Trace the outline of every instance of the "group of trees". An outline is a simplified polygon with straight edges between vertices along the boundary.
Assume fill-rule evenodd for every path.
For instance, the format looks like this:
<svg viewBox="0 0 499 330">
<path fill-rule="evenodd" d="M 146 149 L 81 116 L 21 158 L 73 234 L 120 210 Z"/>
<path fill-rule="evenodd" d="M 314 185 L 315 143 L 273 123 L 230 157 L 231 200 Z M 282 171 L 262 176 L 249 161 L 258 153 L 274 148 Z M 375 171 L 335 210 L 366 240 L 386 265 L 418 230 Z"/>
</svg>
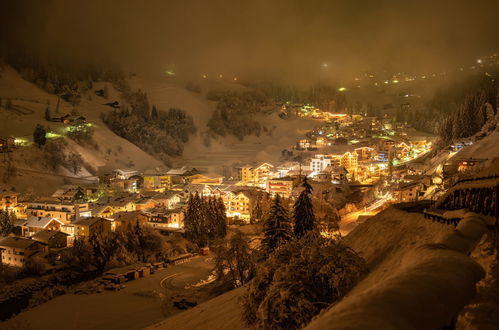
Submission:
<svg viewBox="0 0 499 330">
<path fill-rule="evenodd" d="M 186 213 L 185 214 L 184 223 L 185 233 L 187 238 L 200 246 L 205 246 L 217 239 L 224 238 L 227 233 L 227 221 L 225 207 L 222 198 L 209 197 L 209 198 L 198 196 L 200 194 L 196 193 L 190 196 Z"/>
<path fill-rule="evenodd" d="M 16 219 L 15 215 L 13 213 L 3 210 L 0 209 L 0 236 L 6 236 L 11 233 L 15 233 L 15 227 L 14 222 Z"/>
<path fill-rule="evenodd" d="M 207 125 L 212 133 L 222 136 L 231 135 L 235 136 L 241 140 L 248 135 L 253 135 L 260 136 L 262 129 L 260 123 L 253 118 L 255 114 L 264 112 L 270 103 L 264 94 L 258 91 L 239 92 L 227 91 L 212 91 L 207 94 L 208 99 L 218 102 L 216 109 L 213 113 Z"/>
<path fill-rule="evenodd" d="M 120 110 L 115 110 L 103 115 L 103 120 L 106 124 L 113 132 L 138 146 L 143 150 L 167 162 L 169 156 L 181 156 L 183 152 L 184 144 L 188 142 L 190 135 L 196 132 L 192 117 L 186 114 L 183 110 L 173 108 L 167 111 L 157 110 L 155 106 L 149 114 L 148 103 L 139 103 L 142 105 L 133 106 L 130 112 L 126 106 Z"/>
<path fill-rule="evenodd" d="M 422 131 L 438 134 L 440 141 L 440 146 L 444 147 L 451 143 L 454 139 L 464 138 L 472 136 L 484 129 L 489 130 L 493 128 L 497 122 L 496 114 L 497 102 L 499 99 L 499 83 L 487 76 L 481 74 L 458 81 L 448 86 L 439 88 L 429 100 L 420 104 L 411 105 L 411 107 L 405 114 L 405 120 L 415 128 Z"/>
<path fill-rule="evenodd" d="M 124 225 L 113 232 L 100 233 L 92 236 L 87 239 L 81 238 L 75 239 L 73 246 L 65 252 L 62 258 L 63 262 L 70 267 L 81 271 L 93 266 L 100 271 L 129 264 L 136 262 L 154 262 L 166 259 L 172 251 L 163 237 L 156 231 L 146 226 L 142 226 L 138 223 Z"/>
<path fill-rule="evenodd" d="M 444 146 L 449 144 L 454 140 L 461 138 L 466 138 L 474 135 L 483 129 L 490 130 L 494 129 L 498 119 L 494 108 L 487 98 L 486 94 L 482 89 L 472 94 L 468 94 L 464 101 L 452 115 L 442 118 L 438 133 Z"/>
<path fill-rule="evenodd" d="M 94 130 L 93 127 L 88 124 L 84 123 L 80 123 L 80 124 L 69 126 L 66 135 L 73 140 L 81 145 L 87 145 L 85 144 L 95 143 L 93 139 Z"/>
<path fill-rule="evenodd" d="M 274 199 L 270 212 L 263 225 L 264 236 L 260 245 L 259 263 L 255 266 L 254 277 L 249 283 L 248 289 L 244 297 L 244 319 L 248 325 L 260 328 L 279 329 L 299 329 L 305 325 L 324 308 L 340 299 L 360 280 L 367 270 L 364 260 L 340 241 L 320 235 L 320 228 L 313 209 L 312 188 L 305 178 L 302 185 L 303 189 L 293 207 L 293 217 L 289 216 L 282 199 L 277 195 Z"/>
<path fill-rule="evenodd" d="M 263 226 L 264 236 L 261 243 L 261 250 L 265 258 L 276 250 L 285 245 L 293 239 L 301 239 L 308 231 L 318 231 L 319 228 L 314 214 L 312 200 L 312 188 L 305 177 L 302 184 L 303 189 L 293 207 L 293 221 L 291 218 L 279 195 L 275 196 L 268 216 L 264 222 Z"/>
<path fill-rule="evenodd" d="M 58 138 L 60 139 L 52 139 L 47 142 L 43 148 L 44 155 L 45 161 L 45 165 L 53 170 L 57 170 L 59 166 L 65 167 L 69 170 L 74 174 L 77 174 L 82 168 L 84 163 L 79 153 L 72 151 L 66 154 L 64 151 L 66 149 L 67 143 L 64 139 Z"/>
<path fill-rule="evenodd" d="M 264 329 L 299 329 L 303 327 L 316 315 L 323 309 L 342 298 L 367 272 L 365 261 L 352 250 L 339 241 L 326 238 L 313 231 L 309 231 L 303 238 L 291 241 L 270 255 L 268 259 L 258 265 L 256 276 L 249 284 L 244 300 L 243 316 L 248 325 Z"/>
</svg>

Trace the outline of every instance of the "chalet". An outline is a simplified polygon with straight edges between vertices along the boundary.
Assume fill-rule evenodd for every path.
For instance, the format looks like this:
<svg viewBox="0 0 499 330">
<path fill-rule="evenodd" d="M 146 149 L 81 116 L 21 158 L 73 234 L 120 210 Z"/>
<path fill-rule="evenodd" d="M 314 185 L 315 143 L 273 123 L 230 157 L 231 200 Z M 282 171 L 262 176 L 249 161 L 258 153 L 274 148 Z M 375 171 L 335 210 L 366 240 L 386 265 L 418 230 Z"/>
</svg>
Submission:
<svg viewBox="0 0 499 330">
<path fill-rule="evenodd" d="M 101 206 L 96 206 L 90 210 L 92 218 L 93 217 L 99 217 L 109 219 L 115 212 L 114 208 L 112 206 L 108 205 L 99 205 Z"/>
<path fill-rule="evenodd" d="M 67 201 L 65 202 L 74 201 L 78 201 L 82 200 L 85 196 L 85 189 L 79 186 L 75 185 L 64 185 L 61 187 L 52 194 L 52 197 L 57 199 L 61 201 Z"/>
<path fill-rule="evenodd" d="M 102 218 L 94 217 L 90 217 L 81 219 L 74 223 L 75 231 L 75 236 L 87 238 L 94 235 L 111 231 L 111 221 Z"/>
<path fill-rule="evenodd" d="M 136 170 L 132 169 L 118 169 L 114 170 L 114 175 L 116 179 L 122 180 L 126 180 L 132 177 L 133 176 L 137 175 L 140 173 Z"/>
<path fill-rule="evenodd" d="M 51 217 L 46 217 L 28 216 L 26 221 L 22 227 L 22 235 L 26 237 L 31 237 L 36 233 L 43 230 L 49 230 L 60 231 L 61 225 L 65 223 L 57 218 Z"/>
<path fill-rule="evenodd" d="M 165 193 L 161 193 L 157 194 L 151 196 L 151 199 L 155 202 L 155 206 L 158 207 L 162 207 L 170 209 L 174 208 L 174 206 L 180 203 L 184 198 L 176 191 L 166 191 Z"/>
<path fill-rule="evenodd" d="M 158 208 L 148 210 L 143 213 L 148 219 L 148 225 L 153 228 L 161 230 L 167 228 L 184 228 L 184 222 L 185 212 L 183 208 L 170 209 Z"/>
<path fill-rule="evenodd" d="M 0 241 L 0 246 L 1 260 L 3 264 L 15 267 L 23 267 L 28 259 L 41 252 L 46 252 L 46 246 L 40 242 L 30 239 L 19 237 L 6 237 Z"/>
<path fill-rule="evenodd" d="M 136 210 L 136 198 L 131 197 L 128 197 L 124 198 L 118 198 L 110 201 L 106 204 L 113 208 L 114 212 L 131 212 Z"/>
<path fill-rule="evenodd" d="M 132 192 L 136 192 L 141 187 L 143 183 L 143 179 L 137 176 L 133 176 L 127 179 L 114 179 L 110 181 L 109 186 L 109 187 L 118 191 Z"/>
<path fill-rule="evenodd" d="M 11 136 L 7 137 L 0 137 L 0 153 L 5 152 L 12 152 L 15 147 L 15 138 Z"/>
<path fill-rule="evenodd" d="M 67 246 L 67 238 L 69 235 L 60 231 L 48 230 L 43 230 L 39 231 L 32 236 L 32 239 L 48 246 L 49 249 L 63 248 Z"/>
<path fill-rule="evenodd" d="M 143 198 L 135 202 L 135 209 L 138 210 L 142 210 L 151 208 L 155 207 L 156 203 L 153 199 L 149 198 Z"/>
<path fill-rule="evenodd" d="M 171 180 L 172 184 L 188 183 L 188 181 L 186 178 L 200 173 L 197 169 L 193 168 L 189 168 L 185 166 L 182 166 L 184 167 L 171 169 L 167 172 L 167 175 L 171 177 Z"/>
<path fill-rule="evenodd" d="M 184 194 L 187 196 L 190 194 L 194 194 L 196 193 L 200 195 L 201 196 L 210 196 L 212 192 L 212 190 L 208 185 L 204 184 L 188 184 L 183 187 Z"/>
<path fill-rule="evenodd" d="M 112 230 L 125 226 L 130 225 L 136 225 L 138 222 L 141 226 L 147 224 L 148 218 L 142 211 L 134 211 L 130 212 L 118 212 L 113 214 L 110 219 L 112 222 Z"/>
</svg>

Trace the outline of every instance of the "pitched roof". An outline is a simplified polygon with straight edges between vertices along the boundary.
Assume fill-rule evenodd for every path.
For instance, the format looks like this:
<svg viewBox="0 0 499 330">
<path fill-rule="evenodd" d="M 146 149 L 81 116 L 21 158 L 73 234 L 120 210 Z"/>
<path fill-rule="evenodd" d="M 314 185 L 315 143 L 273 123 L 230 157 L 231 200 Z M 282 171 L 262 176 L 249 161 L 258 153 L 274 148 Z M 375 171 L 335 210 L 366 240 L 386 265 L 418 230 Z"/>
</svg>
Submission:
<svg viewBox="0 0 499 330">
<path fill-rule="evenodd" d="M 43 242 L 47 242 L 52 238 L 58 235 L 62 235 L 69 236 L 68 234 L 58 231 L 48 230 L 41 230 L 33 235 L 31 239 Z"/>
<path fill-rule="evenodd" d="M 46 217 L 28 216 L 27 221 L 25 225 L 28 227 L 41 228 L 45 228 L 50 222 L 55 221 L 61 223 L 59 224 L 63 224 L 63 222 L 56 218 L 50 217 Z"/>
<path fill-rule="evenodd" d="M 25 249 L 35 244 L 40 243 L 34 240 L 20 237 L 7 237 L 1 240 L 0 241 L 0 247 L 7 247 L 12 248 Z"/>
</svg>

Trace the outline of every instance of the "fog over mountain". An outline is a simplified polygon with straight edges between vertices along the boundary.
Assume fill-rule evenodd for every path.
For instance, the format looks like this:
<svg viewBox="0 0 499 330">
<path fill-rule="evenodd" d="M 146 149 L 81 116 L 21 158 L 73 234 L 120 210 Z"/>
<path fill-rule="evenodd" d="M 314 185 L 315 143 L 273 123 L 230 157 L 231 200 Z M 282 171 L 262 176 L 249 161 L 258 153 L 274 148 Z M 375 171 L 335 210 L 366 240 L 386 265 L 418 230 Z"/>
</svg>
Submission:
<svg viewBox="0 0 499 330">
<path fill-rule="evenodd" d="M 392 0 L 370 1 L 302 1 L 274 0 L 234 1 L 222 0 L 200 1 L 146 1 L 118 0 L 100 1 L 46 0 L 7 0 L 0 3 L 0 31 L 3 51 L 16 51 L 20 49 L 52 56 L 69 61 L 86 61 L 118 63 L 130 69 L 153 72 L 161 72 L 174 66 L 177 72 L 190 75 L 221 74 L 240 76 L 263 76 L 278 77 L 292 81 L 302 81 L 310 79 L 336 79 L 348 78 L 360 71 L 389 69 L 410 71 L 443 70 L 447 67 L 471 61 L 480 55 L 495 52 L 499 45 L 495 15 L 499 10 L 499 2 L 494 0 L 464 1 L 402 1 Z"/>
</svg>

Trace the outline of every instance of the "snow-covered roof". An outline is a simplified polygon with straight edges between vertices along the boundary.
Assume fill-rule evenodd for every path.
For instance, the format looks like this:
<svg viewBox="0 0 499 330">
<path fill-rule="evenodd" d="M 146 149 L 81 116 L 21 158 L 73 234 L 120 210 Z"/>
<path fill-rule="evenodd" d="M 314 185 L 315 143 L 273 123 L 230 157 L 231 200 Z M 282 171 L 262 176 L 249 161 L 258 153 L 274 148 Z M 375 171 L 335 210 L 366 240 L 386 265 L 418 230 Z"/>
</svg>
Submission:
<svg viewBox="0 0 499 330">
<path fill-rule="evenodd" d="M 28 216 L 25 226 L 29 227 L 38 228 L 44 228 L 50 223 L 53 221 L 60 222 L 58 223 L 63 224 L 63 222 L 56 218 L 50 217 L 46 217 Z"/>
</svg>

